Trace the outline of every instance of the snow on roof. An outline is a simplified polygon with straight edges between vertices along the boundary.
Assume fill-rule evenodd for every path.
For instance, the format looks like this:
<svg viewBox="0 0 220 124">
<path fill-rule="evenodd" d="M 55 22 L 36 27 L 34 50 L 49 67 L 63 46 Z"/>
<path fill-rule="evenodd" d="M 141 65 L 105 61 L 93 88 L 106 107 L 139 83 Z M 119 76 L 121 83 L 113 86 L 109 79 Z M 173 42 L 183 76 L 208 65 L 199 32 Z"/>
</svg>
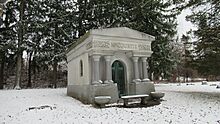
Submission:
<svg viewBox="0 0 220 124">
<path fill-rule="evenodd" d="M 155 40 L 155 37 L 151 35 L 135 30 L 125 27 L 118 27 L 114 28 L 110 28 L 98 29 L 94 29 L 90 30 L 90 33 L 93 35 L 111 36 L 112 37 L 123 37 L 135 39 L 141 39 L 149 41 L 150 39 L 150 41 Z"/>
</svg>

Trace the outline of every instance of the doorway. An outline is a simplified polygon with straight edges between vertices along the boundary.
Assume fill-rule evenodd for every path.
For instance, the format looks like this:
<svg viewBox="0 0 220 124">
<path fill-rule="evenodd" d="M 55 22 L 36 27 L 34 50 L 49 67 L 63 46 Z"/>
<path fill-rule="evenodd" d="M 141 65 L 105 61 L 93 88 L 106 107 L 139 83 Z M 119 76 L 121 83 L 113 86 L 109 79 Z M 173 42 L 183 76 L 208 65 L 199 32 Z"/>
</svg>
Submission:
<svg viewBox="0 0 220 124">
<path fill-rule="evenodd" d="M 123 63 L 117 60 L 113 62 L 112 67 L 112 81 L 113 79 L 114 83 L 117 83 L 118 90 L 119 96 L 120 97 L 124 95 L 125 95 L 125 69 Z"/>
</svg>

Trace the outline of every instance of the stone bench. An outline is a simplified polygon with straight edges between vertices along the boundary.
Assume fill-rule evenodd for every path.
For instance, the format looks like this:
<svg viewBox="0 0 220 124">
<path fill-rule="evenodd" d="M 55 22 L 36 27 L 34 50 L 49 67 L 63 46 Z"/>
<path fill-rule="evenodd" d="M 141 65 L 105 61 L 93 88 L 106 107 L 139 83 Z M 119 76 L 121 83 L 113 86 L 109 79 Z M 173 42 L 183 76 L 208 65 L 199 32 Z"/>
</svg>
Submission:
<svg viewBox="0 0 220 124">
<path fill-rule="evenodd" d="M 159 92 L 151 92 L 150 95 L 153 99 L 158 100 L 163 97 L 164 97 L 165 93 Z"/>
<path fill-rule="evenodd" d="M 207 81 L 202 81 L 202 85 L 207 85 L 208 84 Z"/>
<path fill-rule="evenodd" d="M 104 107 L 106 103 L 107 104 L 110 102 L 111 98 L 111 96 L 96 96 L 94 99 L 95 103 L 101 107 Z"/>
<path fill-rule="evenodd" d="M 124 106 L 128 106 L 128 100 L 131 99 L 136 99 L 141 98 L 141 104 L 144 104 L 144 99 L 150 96 L 147 94 L 142 94 L 140 95 L 131 95 L 121 96 L 121 100 L 122 98 L 124 102 Z"/>
</svg>

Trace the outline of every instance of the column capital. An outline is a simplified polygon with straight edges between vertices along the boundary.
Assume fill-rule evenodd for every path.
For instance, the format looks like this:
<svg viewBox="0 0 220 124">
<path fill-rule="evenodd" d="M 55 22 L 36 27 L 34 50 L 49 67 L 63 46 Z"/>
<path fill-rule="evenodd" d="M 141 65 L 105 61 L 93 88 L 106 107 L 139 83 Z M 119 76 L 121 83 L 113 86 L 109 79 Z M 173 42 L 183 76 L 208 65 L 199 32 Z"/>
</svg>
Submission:
<svg viewBox="0 0 220 124">
<path fill-rule="evenodd" d="M 110 61 L 111 60 L 111 56 L 109 55 L 108 55 L 104 56 L 104 57 L 106 61 Z"/>
<path fill-rule="evenodd" d="M 94 60 L 95 61 L 99 61 L 99 60 L 101 56 L 99 55 L 94 55 L 92 56 Z"/>
<path fill-rule="evenodd" d="M 132 58 L 134 62 L 138 62 L 139 57 L 133 56 Z"/>
<path fill-rule="evenodd" d="M 141 57 L 142 61 L 145 62 L 147 61 L 148 57 Z"/>
</svg>

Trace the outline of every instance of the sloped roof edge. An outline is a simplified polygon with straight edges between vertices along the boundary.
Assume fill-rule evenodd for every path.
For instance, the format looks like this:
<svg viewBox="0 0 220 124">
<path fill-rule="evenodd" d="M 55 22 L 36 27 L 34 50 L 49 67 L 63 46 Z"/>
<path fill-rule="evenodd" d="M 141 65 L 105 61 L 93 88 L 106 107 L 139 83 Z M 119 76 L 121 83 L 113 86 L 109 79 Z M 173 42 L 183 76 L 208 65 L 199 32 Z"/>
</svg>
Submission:
<svg viewBox="0 0 220 124">
<path fill-rule="evenodd" d="M 66 53 L 70 52 L 73 49 L 78 45 L 81 43 L 91 35 L 99 35 L 103 36 L 120 37 L 124 37 L 136 39 L 148 40 L 149 38 L 152 42 L 155 38 L 155 37 L 151 35 L 129 28 L 125 27 L 117 27 L 113 28 L 93 29 L 90 30 L 78 39 L 77 40 L 77 41 L 70 46 L 71 47 L 67 49 Z M 131 36 L 132 34 L 136 34 L 132 36 Z"/>
</svg>

